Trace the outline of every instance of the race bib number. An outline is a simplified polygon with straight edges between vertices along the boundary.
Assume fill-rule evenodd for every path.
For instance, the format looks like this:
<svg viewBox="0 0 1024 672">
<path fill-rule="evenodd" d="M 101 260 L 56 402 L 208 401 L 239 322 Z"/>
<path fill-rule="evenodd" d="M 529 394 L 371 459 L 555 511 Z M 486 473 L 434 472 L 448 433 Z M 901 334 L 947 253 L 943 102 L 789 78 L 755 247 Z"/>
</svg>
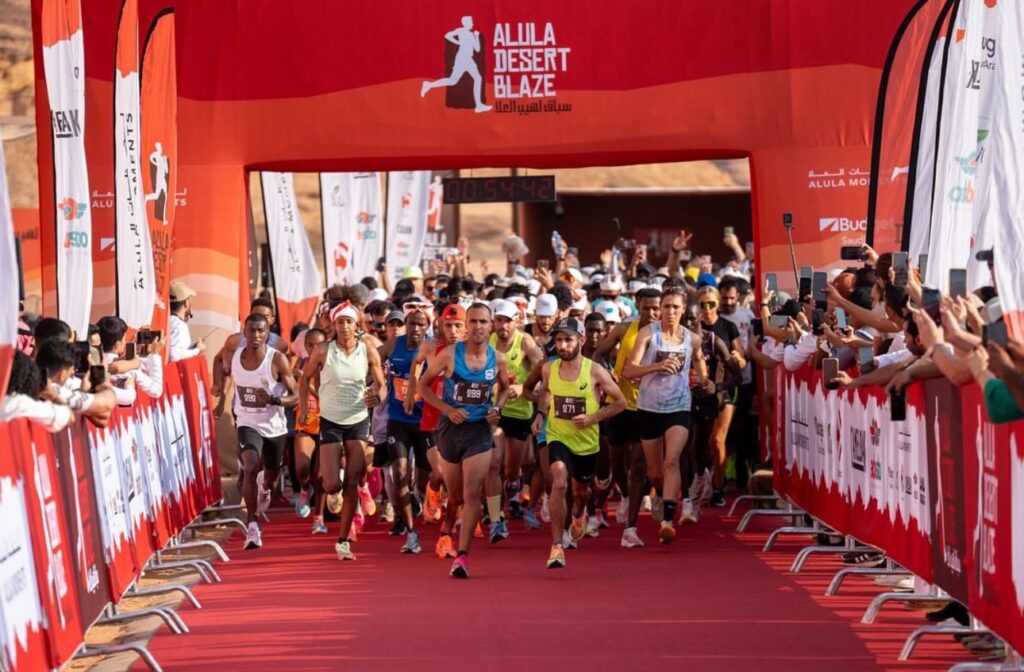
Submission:
<svg viewBox="0 0 1024 672">
<path fill-rule="evenodd" d="M 681 362 L 683 353 L 679 352 L 657 350 L 656 355 L 655 362 L 659 363 L 667 359 L 673 359 Z"/>
<path fill-rule="evenodd" d="M 485 403 L 490 386 L 479 382 L 460 381 L 455 385 L 454 392 L 454 397 L 456 402 L 463 405 L 477 405 Z"/>
<path fill-rule="evenodd" d="M 393 377 L 393 383 L 396 399 L 403 402 L 406 400 L 409 390 L 409 383 L 408 379 Z M 420 400 L 420 397 L 417 390 L 413 390 L 413 401 L 416 402 Z"/>
<path fill-rule="evenodd" d="M 555 395 L 554 400 L 554 411 L 556 419 L 569 420 L 577 416 L 586 414 L 586 400 L 581 397 L 568 397 Z"/>
<path fill-rule="evenodd" d="M 238 391 L 240 404 L 241 408 L 252 409 L 262 409 L 266 408 L 266 404 L 261 401 L 258 388 L 250 387 L 240 387 Z"/>
</svg>

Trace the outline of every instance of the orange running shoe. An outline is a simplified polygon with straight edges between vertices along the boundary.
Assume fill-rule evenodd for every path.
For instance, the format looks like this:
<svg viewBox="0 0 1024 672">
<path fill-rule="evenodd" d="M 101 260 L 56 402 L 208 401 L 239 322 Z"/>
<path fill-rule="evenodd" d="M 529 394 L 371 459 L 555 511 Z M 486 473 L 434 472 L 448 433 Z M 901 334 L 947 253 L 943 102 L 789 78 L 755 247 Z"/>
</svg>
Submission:
<svg viewBox="0 0 1024 672">
<path fill-rule="evenodd" d="M 474 538 L 482 538 L 484 535 L 482 526 L 479 519 L 474 532 Z"/>
<path fill-rule="evenodd" d="M 450 534 L 442 534 L 439 538 L 435 546 L 435 553 L 439 559 L 454 558 L 456 554 L 453 544 L 452 538 Z"/>
<path fill-rule="evenodd" d="M 426 490 L 426 500 L 423 512 L 423 518 L 425 523 L 434 524 L 440 520 L 441 516 L 441 491 L 433 490 L 428 483 Z"/>
</svg>

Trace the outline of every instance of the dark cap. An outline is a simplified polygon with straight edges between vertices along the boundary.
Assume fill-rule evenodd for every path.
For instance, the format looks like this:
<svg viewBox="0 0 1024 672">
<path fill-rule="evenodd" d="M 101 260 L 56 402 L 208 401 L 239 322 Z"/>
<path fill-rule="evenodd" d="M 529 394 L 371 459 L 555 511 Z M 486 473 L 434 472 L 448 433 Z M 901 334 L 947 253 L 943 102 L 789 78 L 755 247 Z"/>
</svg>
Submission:
<svg viewBox="0 0 1024 672">
<path fill-rule="evenodd" d="M 581 337 L 583 336 L 585 332 L 583 322 L 573 317 L 569 317 L 559 321 L 552 330 L 552 333 L 562 332 Z"/>
</svg>

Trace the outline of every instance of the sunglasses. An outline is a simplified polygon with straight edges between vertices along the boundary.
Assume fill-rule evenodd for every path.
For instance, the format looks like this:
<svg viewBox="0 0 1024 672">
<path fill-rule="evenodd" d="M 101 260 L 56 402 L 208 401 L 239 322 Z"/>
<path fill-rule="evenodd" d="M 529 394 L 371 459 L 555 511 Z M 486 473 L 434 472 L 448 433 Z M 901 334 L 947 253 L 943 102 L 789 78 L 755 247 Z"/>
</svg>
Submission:
<svg viewBox="0 0 1024 672">
<path fill-rule="evenodd" d="M 717 307 L 718 303 L 711 301 L 706 302 L 700 302 L 699 306 L 703 309 L 711 309 Z"/>
</svg>

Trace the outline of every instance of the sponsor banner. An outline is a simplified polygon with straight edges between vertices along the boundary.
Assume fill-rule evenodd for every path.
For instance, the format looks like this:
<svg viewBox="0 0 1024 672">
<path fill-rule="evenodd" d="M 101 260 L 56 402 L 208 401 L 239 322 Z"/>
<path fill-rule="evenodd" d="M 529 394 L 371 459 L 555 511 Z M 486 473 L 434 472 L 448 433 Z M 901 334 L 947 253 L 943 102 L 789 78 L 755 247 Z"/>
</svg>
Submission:
<svg viewBox="0 0 1024 672">
<path fill-rule="evenodd" d="M 1024 339 L 1024 185 L 1024 66 L 1024 6 L 1019 2 L 1002 2 L 994 9 L 1001 14 L 1001 29 L 992 51 L 998 55 L 1000 66 L 998 79 L 992 82 L 993 98 L 991 115 L 990 148 L 991 163 L 999 169 L 992 169 L 983 216 L 988 222 L 1000 224 L 994 230 L 995 275 L 1004 317 L 1016 339 Z"/>
<path fill-rule="evenodd" d="M 87 333 L 93 296 L 92 231 L 88 177 L 84 140 L 85 108 L 85 79 L 83 39 L 80 0 L 47 0 L 42 7 L 42 24 L 43 61 L 48 101 L 51 117 L 51 132 L 53 145 L 54 207 L 56 218 L 56 246 L 57 301 L 59 317 L 80 334 Z"/>
<path fill-rule="evenodd" d="M 15 448 L 25 480 L 37 581 L 40 591 L 44 610 L 51 665 L 58 666 L 70 658 L 82 640 L 84 628 L 80 615 L 73 565 L 74 550 L 71 546 L 63 513 L 65 507 L 64 494 L 52 437 L 41 425 L 32 425 L 20 437 L 15 438 Z"/>
<path fill-rule="evenodd" d="M 424 246 L 427 223 L 428 195 L 431 182 L 431 173 L 427 171 L 403 171 L 388 173 L 387 206 L 387 251 L 388 269 L 393 279 L 398 280 L 406 268 L 420 265 Z"/>
<path fill-rule="evenodd" d="M 14 347 L 17 340 L 19 307 L 19 279 L 17 275 L 19 271 L 15 246 L 15 231 L 6 176 L 6 166 L 2 143 L 0 143 L 0 401 L 7 387 Z"/>
<path fill-rule="evenodd" d="M 457 217 L 454 211 L 456 206 L 446 206 L 443 202 L 443 189 L 442 178 L 448 176 L 457 177 L 458 172 L 452 172 L 445 175 L 435 173 L 432 178 L 427 192 L 426 230 L 422 257 L 424 261 L 438 260 L 444 261 L 449 250 L 456 248 L 458 235 L 456 227 Z"/>
<path fill-rule="evenodd" d="M 782 374 L 785 392 L 777 407 L 776 420 L 784 429 L 784 446 L 776 448 L 774 484 L 778 492 L 839 531 L 880 548 L 901 565 L 962 601 L 984 624 L 1019 650 L 1024 644 L 1024 565 L 1017 560 L 1024 551 L 1024 422 L 994 424 L 988 421 L 981 391 L 974 383 L 958 388 L 942 379 L 911 385 L 907 390 L 907 421 L 891 422 L 888 397 L 881 389 L 829 392 L 821 390 L 820 373 L 804 369 Z"/>
<path fill-rule="evenodd" d="M 186 418 L 189 434 L 192 440 L 192 453 L 195 472 L 200 494 L 195 508 L 200 511 L 223 498 L 221 476 L 212 409 L 213 405 L 209 394 L 210 380 L 205 358 L 195 357 L 177 363 L 186 412 Z M 170 384 L 167 377 L 164 384 Z"/>
<path fill-rule="evenodd" d="M 928 48 L 936 25 L 945 3 L 937 0 L 915 6 L 913 15 L 906 25 L 883 79 L 884 106 L 881 111 L 880 128 L 875 129 L 873 160 L 877 161 L 872 178 L 873 209 L 869 204 L 869 215 L 872 219 L 874 250 L 881 252 L 903 249 L 902 244 L 905 211 L 912 146 L 914 138 L 915 115 L 906 112 L 916 110 L 923 68 L 928 67 L 931 60 Z"/>
<path fill-rule="evenodd" d="M 973 209 L 976 196 L 976 181 L 979 162 L 983 161 L 988 129 L 979 129 L 978 120 L 981 81 L 980 58 L 985 19 L 985 3 L 967 0 L 959 3 L 946 53 L 946 67 L 940 115 L 930 227 L 927 250 L 929 271 L 926 276 L 930 284 L 944 292 L 948 292 L 948 268 L 966 268 L 968 255 L 972 247 Z M 974 279 L 969 277 L 968 282 L 974 288 Z"/>
<path fill-rule="evenodd" d="M 358 173 L 320 173 L 320 182 L 326 285 L 357 283 L 366 276 L 377 277 L 376 266 L 383 250 L 383 206 L 381 190 L 381 174 L 376 172 Z"/>
<path fill-rule="evenodd" d="M 175 56 L 175 18 L 173 12 L 163 12 L 156 17 L 150 26 L 143 48 L 141 76 L 140 109 L 141 119 L 141 155 L 146 157 L 146 167 L 142 171 L 142 190 L 152 249 L 152 257 L 155 281 L 155 300 L 149 326 L 168 334 L 170 268 L 176 206 L 177 164 L 177 90 Z"/>
<path fill-rule="evenodd" d="M 915 174 L 908 249 L 912 263 L 916 263 L 921 254 L 927 254 L 932 218 L 931 205 L 935 174 L 936 137 L 943 56 L 945 52 L 947 36 L 939 36 L 929 57 L 927 77 L 918 142 L 918 152 L 915 165 Z M 941 271 L 937 264 L 929 263 L 926 269 L 925 281 L 932 285 L 932 278 Z"/>
<path fill-rule="evenodd" d="M 13 670 L 41 670 L 49 668 L 48 651 L 43 619 L 43 593 L 37 583 L 36 566 L 31 536 L 30 513 L 34 507 L 26 492 L 26 479 L 13 450 L 0 450 L 0 518 L 4 523 L 0 528 L 0 648 L 0 656 Z M 16 445 L 18 441 L 30 441 L 27 424 L 10 425 L 0 422 L 0 441 L 5 446 Z"/>
<path fill-rule="evenodd" d="M 139 71 L 138 64 L 138 0 L 123 0 L 117 38 L 114 79 L 114 189 L 117 284 L 117 314 L 134 330 L 150 324 L 156 297 L 156 282 L 153 260 L 153 253 L 142 190 Z"/>
<path fill-rule="evenodd" d="M 107 428 L 91 428 L 88 434 L 94 472 L 93 477 L 97 506 L 101 513 L 104 555 L 112 595 L 118 599 L 136 577 L 137 564 L 132 541 L 126 494 L 122 484 L 123 475 L 116 444 L 116 416 L 118 409 Z"/>
<path fill-rule="evenodd" d="M 93 474 L 91 455 L 86 441 L 74 441 L 73 432 L 67 430 L 53 436 L 64 495 L 64 516 L 69 535 L 68 545 L 72 552 L 75 583 L 80 611 L 80 619 L 83 624 L 89 624 L 99 617 L 103 609 L 113 598 L 104 561 L 102 527 L 92 482 Z"/>
<path fill-rule="evenodd" d="M 314 311 L 323 287 L 313 252 L 306 233 L 295 195 L 292 173 L 261 172 L 260 176 L 273 275 L 273 282 L 278 310 L 278 321 L 281 333 L 287 337 L 290 333 L 292 325 L 299 321 L 308 321 Z"/>
</svg>

